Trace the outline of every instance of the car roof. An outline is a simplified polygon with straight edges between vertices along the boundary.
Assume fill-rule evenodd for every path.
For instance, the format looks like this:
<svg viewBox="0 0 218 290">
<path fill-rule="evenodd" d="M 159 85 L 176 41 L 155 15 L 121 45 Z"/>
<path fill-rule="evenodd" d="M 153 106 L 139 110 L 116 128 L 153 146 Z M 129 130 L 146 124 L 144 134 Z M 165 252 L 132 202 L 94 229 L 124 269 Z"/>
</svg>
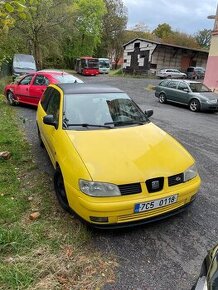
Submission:
<svg viewBox="0 0 218 290">
<path fill-rule="evenodd" d="M 35 73 L 40 74 L 40 73 L 47 74 L 59 74 L 57 75 L 66 74 L 70 74 L 64 71 L 53 69 L 43 69 L 45 70 L 40 70 Z"/>
<path fill-rule="evenodd" d="M 76 83 L 60 83 L 55 85 L 61 88 L 65 95 L 66 94 L 84 94 L 103 93 L 123 93 L 123 91 L 117 88 L 102 84 L 94 84 Z"/>
<path fill-rule="evenodd" d="M 174 82 L 183 82 L 188 84 L 193 83 L 203 83 L 198 81 L 193 80 L 189 80 L 179 79 L 168 79 L 168 83 L 169 82 L 173 81 Z M 163 80 L 160 82 L 166 81 L 167 81 L 167 80 Z"/>
</svg>

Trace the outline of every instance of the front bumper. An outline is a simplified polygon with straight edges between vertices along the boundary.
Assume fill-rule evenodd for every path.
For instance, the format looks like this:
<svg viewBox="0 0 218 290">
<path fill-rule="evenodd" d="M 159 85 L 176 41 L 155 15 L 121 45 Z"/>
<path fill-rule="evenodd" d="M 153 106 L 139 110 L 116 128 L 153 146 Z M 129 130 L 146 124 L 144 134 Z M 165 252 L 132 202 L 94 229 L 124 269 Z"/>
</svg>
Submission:
<svg viewBox="0 0 218 290">
<path fill-rule="evenodd" d="M 218 112 L 218 103 L 211 104 L 205 103 L 201 103 L 201 110 L 204 111 L 213 111 L 216 112 L 214 111 Z"/>
<path fill-rule="evenodd" d="M 106 198 L 97 198 L 88 196 L 74 189 L 68 184 L 65 185 L 69 204 L 73 211 L 74 211 L 83 219 L 95 227 L 104 228 L 112 228 L 133 226 L 139 224 L 143 224 L 168 217 L 184 210 L 195 198 L 200 186 L 200 177 L 198 176 L 189 182 L 188 182 L 178 186 L 174 186 L 166 191 L 159 194 L 150 194 L 146 196 L 143 194 L 135 194 L 127 196 L 123 196 Z M 146 211 L 135 213 L 134 210 L 136 204 L 150 201 L 169 196 L 174 194 L 178 194 L 178 199 L 176 203 Z M 108 221 L 106 222 L 94 222 L 89 217 L 103 218 L 107 217 Z"/>
</svg>

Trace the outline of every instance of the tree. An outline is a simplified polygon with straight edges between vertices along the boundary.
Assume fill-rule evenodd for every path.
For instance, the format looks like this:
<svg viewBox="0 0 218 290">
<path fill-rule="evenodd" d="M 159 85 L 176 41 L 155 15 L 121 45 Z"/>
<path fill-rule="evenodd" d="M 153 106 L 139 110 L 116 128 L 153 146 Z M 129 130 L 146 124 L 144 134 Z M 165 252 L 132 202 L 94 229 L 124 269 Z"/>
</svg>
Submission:
<svg viewBox="0 0 218 290">
<path fill-rule="evenodd" d="M 188 34 L 175 31 L 172 32 L 172 33 L 167 36 L 162 38 L 161 40 L 165 43 L 168 43 L 182 46 L 192 48 L 199 49 L 200 47 L 196 40 L 192 35 L 188 35 Z"/>
<path fill-rule="evenodd" d="M 136 38 L 140 38 L 150 40 L 157 41 L 160 39 L 157 39 L 157 38 L 154 34 L 150 32 L 146 32 L 134 30 L 126 30 L 124 34 L 124 43 L 126 43 Z"/>
<path fill-rule="evenodd" d="M 42 68 L 43 63 L 43 59 L 44 59 L 56 50 L 56 54 L 60 53 L 60 48 L 59 46 L 63 28 L 63 26 L 72 15 L 72 5 L 71 1 L 63 0 L 65 1 L 57 0 L 26 0 L 26 7 L 25 12 L 26 16 L 24 20 L 18 13 L 15 18 L 16 24 L 11 30 L 12 35 L 17 35 L 21 37 L 25 47 L 29 50 L 29 52 L 34 54 L 36 60 L 38 65 L 38 68 Z"/>
<path fill-rule="evenodd" d="M 122 48 L 124 38 L 124 34 L 127 22 L 127 12 L 126 8 L 121 0 L 104 0 L 107 12 L 106 13 L 103 20 L 103 25 L 101 43 L 98 47 L 97 54 L 100 56 L 104 56 L 109 57 L 114 59 L 115 63 L 115 68 L 119 60 L 122 55 L 123 51 L 123 46 Z"/>
<path fill-rule="evenodd" d="M 8 29 L 13 26 L 15 22 L 14 16 L 15 12 L 17 15 L 18 13 L 21 18 L 25 18 L 25 0 L 13 0 L 9 1 L 0 1 L 0 32 L 8 32 Z"/>
<path fill-rule="evenodd" d="M 158 37 L 162 39 L 169 36 L 169 35 L 173 33 L 172 29 L 170 25 L 166 23 L 162 23 L 164 24 L 159 24 L 156 29 L 153 30 L 153 33 Z"/>
<path fill-rule="evenodd" d="M 132 29 L 131 27 L 131 31 L 141 32 L 148 33 L 149 33 L 149 29 L 147 25 L 141 22 L 139 23 L 137 23 Z"/>
<path fill-rule="evenodd" d="M 200 46 L 201 47 L 207 49 L 209 49 L 210 45 L 211 37 L 211 32 L 213 31 L 206 29 L 204 29 L 200 31 L 195 35 L 195 38 L 197 42 Z"/>
<path fill-rule="evenodd" d="M 97 46 L 101 41 L 102 26 L 103 18 L 106 12 L 105 4 L 103 0 L 91 0 L 93 1 L 85 0 L 75 0 L 74 2 L 75 6 L 74 7 L 76 12 L 75 19 L 69 21 L 68 25 L 65 29 L 63 37 L 63 43 L 62 50 L 64 57 L 65 61 L 71 66 L 73 65 L 75 58 L 82 56 L 93 56 L 95 52 Z"/>
</svg>

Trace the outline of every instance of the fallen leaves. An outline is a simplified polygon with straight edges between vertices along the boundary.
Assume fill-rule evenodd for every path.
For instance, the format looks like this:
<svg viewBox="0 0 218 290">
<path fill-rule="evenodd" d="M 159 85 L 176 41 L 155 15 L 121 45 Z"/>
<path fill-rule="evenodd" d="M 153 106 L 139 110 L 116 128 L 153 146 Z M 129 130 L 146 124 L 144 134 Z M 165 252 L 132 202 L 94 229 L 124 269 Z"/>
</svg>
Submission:
<svg viewBox="0 0 218 290">
<path fill-rule="evenodd" d="M 31 220 L 35 220 L 39 218 L 40 216 L 40 212 L 36 211 L 38 212 L 35 212 L 31 213 L 29 217 L 30 219 Z"/>
<path fill-rule="evenodd" d="M 6 160 L 10 159 L 11 155 L 12 154 L 8 151 L 4 151 L 0 152 L 0 158 Z"/>
</svg>

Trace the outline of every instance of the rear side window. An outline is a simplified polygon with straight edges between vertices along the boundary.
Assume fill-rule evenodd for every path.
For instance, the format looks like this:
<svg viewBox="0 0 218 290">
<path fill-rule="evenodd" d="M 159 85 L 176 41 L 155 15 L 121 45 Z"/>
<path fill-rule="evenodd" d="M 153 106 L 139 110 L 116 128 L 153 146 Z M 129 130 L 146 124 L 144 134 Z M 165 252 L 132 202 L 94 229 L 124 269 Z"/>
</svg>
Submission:
<svg viewBox="0 0 218 290">
<path fill-rule="evenodd" d="M 193 72 L 195 70 L 193 69 L 195 68 L 191 67 L 187 69 L 187 72 Z"/>
<path fill-rule="evenodd" d="M 51 96 L 54 90 L 54 88 L 50 87 L 48 87 L 45 91 L 43 95 L 41 100 L 41 104 L 45 112 L 47 111 L 47 107 Z"/>
<path fill-rule="evenodd" d="M 42 86 L 40 85 L 44 86 L 48 86 L 49 85 L 49 81 L 45 76 L 41 75 L 37 75 L 34 80 L 33 84 L 36 85 Z"/>
<path fill-rule="evenodd" d="M 184 90 L 182 91 L 187 90 L 188 90 L 188 88 L 187 84 L 186 84 L 182 82 L 180 82 L 178 86 L 178 90 Z"/>
<path fill-rule="evenodd" d="M 170 81 L 167 86 L 167 87 L 172 88 L 176 88 L 177 86 L 177 82 L 173 81 Z"/>
</svg>

